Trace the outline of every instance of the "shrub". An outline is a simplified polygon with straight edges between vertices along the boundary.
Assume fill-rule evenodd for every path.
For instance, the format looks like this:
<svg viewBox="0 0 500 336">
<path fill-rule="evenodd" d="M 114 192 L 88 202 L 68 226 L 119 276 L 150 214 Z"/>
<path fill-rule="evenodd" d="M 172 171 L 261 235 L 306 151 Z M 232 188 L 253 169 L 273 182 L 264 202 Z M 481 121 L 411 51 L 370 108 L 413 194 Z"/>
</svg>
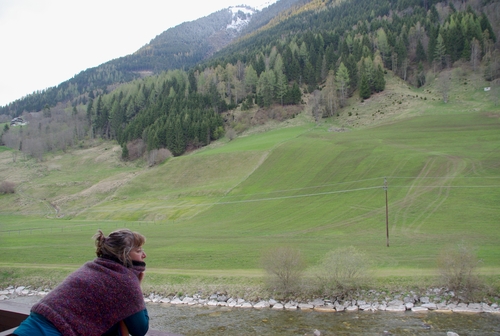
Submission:
<svg viewBox="0 0 500 336">
<path fill-rule="evenodd" d="M 12 182 L 6 181 L 4 181 L 0 183 L 0 194 L 11 194 L 15 193 L 15 184 Z"/>
<path fill-rule="evenodd" d="M 163 162 L 168 158 L 172 157 L 172 153 L 167 149 L 166 148 L 163 148 L 159 149 L 155 149 L 151 151 L 148 152 L 148 162 L 149 166 L 151 166 L 162 163 Z"/>
<path fill-rule="evenodd" d="M 479 278 L 476 272 L 479 262 L 473 248 L 465 243 L 461 242 L 455 246 L 444 248 L 441 252 L 438 258 L 438 265 L 444 285 L 450 289 L 462 293 L 465 297 L 470 297 L 481 287 Z"/>
<path fill-rule="evenodd" d="M 121 156 L 123 160 L 128 160 L 129 158 L 129 154 L 127 145 L 125 145 L 127 144 L 123 145 L 122 150 L 122 154 Z"/>
<path fill-rule="evenodd" d="M 171 152 L 168 149 L 164 148 L 160 148 L 158 151 L 158 153 L 156 161 L 157 163 L 161 163 L 167 159 L 173 156 Z"/>
<path fill-rule="evenodd" d="M 126 145 L 128 150 L 128 157 L 130 161 L 133 161 L 142 157 L 146 151 L 146 146 L 145 142 L 141 139 L 138 139 L 131 142 Z"/>
<path fill-rule="evenodd" d="M 237 137 L 237 134 L 235 130 L 231 128 L 228 128 L 226 132 L 226 137 L 231 141 Z"/>
<path fill-rule="evenodd" d="M 285 297 L 295 293 L 300 289 L 300 284 L 305 268 L 305 263 L 299 250 L 291 247 L 276 247 L 264 253 L 262 260 L 262 265 L 268 276 L 268 284 L 270 289 L 282 294 Z"/>
<path fill-rule="evenodd" d="M 369 262 L 365 255 L 352 247 L 341 248 L 327 253 L 320 264 L 315 273 L 318 281 L 319 287 L 323 294 L 327 295 L 344 297 L 364 284 L 368 277 Z"/>
<path fill-rule="evenodd" d="M 236 123 L 233 128 L 236 133 L 241 133 L 248 129 L 249 127 L 248 123 L 242 122 L 240 121 Z"/>
</svg>

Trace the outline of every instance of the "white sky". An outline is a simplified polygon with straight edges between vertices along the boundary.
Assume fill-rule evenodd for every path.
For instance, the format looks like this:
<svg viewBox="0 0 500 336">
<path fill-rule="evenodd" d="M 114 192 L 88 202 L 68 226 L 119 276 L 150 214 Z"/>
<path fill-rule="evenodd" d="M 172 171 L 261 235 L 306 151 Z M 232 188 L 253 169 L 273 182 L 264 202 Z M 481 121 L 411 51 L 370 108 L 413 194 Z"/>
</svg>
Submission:
<svg viewBox="0 0 500 336">
<path fill-rule="evenodd" d="M 0 107 L 33 92 L 51 87 L 71 78 L 82 70 L 97 66 L 110 60 L 133 53 L 165 30 L 187 21 L 192 21 L 228 7 L 244 4 L 261 9 L 264 3 L 273 3 L 277 0 L 182 0 L 178 1 L 156 0 L 85 0 L 0 0 Z"/>
</svg>

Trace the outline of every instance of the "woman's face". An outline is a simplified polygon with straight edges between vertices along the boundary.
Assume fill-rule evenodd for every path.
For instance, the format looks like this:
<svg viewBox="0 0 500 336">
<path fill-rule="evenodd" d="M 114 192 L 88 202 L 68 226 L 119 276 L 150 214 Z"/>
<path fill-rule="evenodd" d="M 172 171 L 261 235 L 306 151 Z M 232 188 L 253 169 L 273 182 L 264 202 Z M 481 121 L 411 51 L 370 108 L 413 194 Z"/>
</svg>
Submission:
<svg viewBox="0 0 500 336">
<path fill-rule="evenodd" d="M 134 247 L 129 253 L 130 259 L 134 261 L 138 261 L 143 262 L 144 260 L 147 256 L 142 247 Z"/>
</svg>

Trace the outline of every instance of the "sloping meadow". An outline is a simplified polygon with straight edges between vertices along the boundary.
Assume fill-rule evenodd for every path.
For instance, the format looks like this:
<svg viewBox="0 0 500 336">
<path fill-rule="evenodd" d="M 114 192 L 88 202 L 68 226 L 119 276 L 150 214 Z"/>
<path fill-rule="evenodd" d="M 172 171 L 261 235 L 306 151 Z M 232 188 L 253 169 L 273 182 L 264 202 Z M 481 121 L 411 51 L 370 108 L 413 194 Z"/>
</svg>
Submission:
<svg viewBox="0 0 500 336">
<path fill-rule="evenodd" d="M 438 255 L 443 248 L 465 242 L 476 248 L 483 272 L 499 274 L 500 240 L 500 113 L 482 90 L 463 84 L 454 89 L 450 103 L 443 104 L 432 87 L 412 91 L 389 77 L 388 90 L 360 104 L 354 102 L 337 117 L 319 125 L 299 121 L 302 116 L 284 123 L 279 128 L 219 142 L 187 155 L 169 159 L 159 166 L 147 167 L 142 163 L 121 162 L 119 146 L 105 143 L 95 147 L 47 157 L 42 163 L 0 150 L 0 179 L 17 183 L 16 194 L 0 195 L 0 266 L 28 268 L 76 267 L 94 256 L 92 236 L 98 228 L 107 233 L 117 228 L 128 227 L 147 236 L 148 267 L 151 272 L 220 274 L 260 274 L 260 259 L 264 252 L 276 246 L 289 246 L 299 248 L 309 265 L 314 265 L 330 250 L 351 246 L 369 256 L 379 275 L 434 274 Z M 386 219 L 389 227 L 389 247 L 387 247 Z M 385 183 L 387 183 L 387 217 Z M 349 125 L 363 125 L 352 129 Z"/>
<path fill-rule="evenodd" d="M 374 266 L 383 272 L 412 269 L 431 270 L 435 268 L 437 255 L 443 247 L 465 241 L 476 247 L 484 269 L 497 272 L 500 249 L 499 213 L 500 195 L 500 117 L 498 113 L 467 112 L 441 115 L 433 113 L 381 126 L 345 132 L 332 131 L 331 125 L 308 125 L 285 128 L 238 138 L 226 144 L 174 159 L 154 168 L 117 167 L 116 174 L 102 174 L 102 180 L 113 180 L 119 174 L 128 176 L 126 181 L 107 191 L 102 199 L 82 209 L 70 219 L 7 215 L 3 217 L 0 249 L 3 264 L 76 265 L 93 257 L 91 235 L 99 228 L 107 232 L 124 226 L 147 235 L 148 265 L 153 269 L 202 270 L 257 270 L 263 252 L 275 246 L 292 246 L 300 249 L 310 265 L 314 264 L 328 251 L 341 247 L 353 246 L 370 256 Z M 387 181 L 389 237 L 391 247 L 387 247 L 385 181 Z M 61 167 L 68 174 L 62 179 L 71 180 L 70 172 Z M 60 213 L 66 212 L 62 203 Z"/>
</svg>

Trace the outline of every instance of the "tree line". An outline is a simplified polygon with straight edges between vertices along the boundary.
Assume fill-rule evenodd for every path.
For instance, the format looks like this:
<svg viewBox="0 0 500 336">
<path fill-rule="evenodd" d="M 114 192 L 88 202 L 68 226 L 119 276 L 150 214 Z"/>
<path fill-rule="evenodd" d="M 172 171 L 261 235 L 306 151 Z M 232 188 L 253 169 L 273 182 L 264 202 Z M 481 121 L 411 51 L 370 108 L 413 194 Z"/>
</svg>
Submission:
<svg viewBox="0 0 500 336">
<path fill-rule="evenodd" d="M 251 65 L 245 66 L 241 62 L 234 65 L 227 63 L 225 67 L 205 68 L 202 72 L 193 70 L 188 72 L 180 70 L 171 71 L 120 87 L 111 94 L 104 94 L 90 100 L 87 106 L 87 115 L 93 137 L 117 140 L 122 146 L 126 157 L 126 144 L 140 138 L 145 142 L 148 151 L 165 147 L 174 155 L 182 155 L 186 149 L 204 146 L 225 135 L 224 122 L 221 114 L 241 104 L 249 108 L 257 103 L 263 106 L 269 106 L 273 103 L 292 104 L 300 104 L 302 95 L 298 85 L 291 85 L 286 81 L 276 82 L 276 74 L 281 72 L 270 69 L 258 75 Z"/>
<path fill-rule="evenodd" d="M 383 68 L 392 70 L 402 78 L 417 86 L 425 83 L 425 71 L 433 66 L 436 71 L 459 60 L 471 61 L 475 67 L 483 60 L 488 63 L 485 72 L 486 81 L 500 77 L 497 40 L 484 8 L 495 5 L 493 1 L 462 1 L 459 8 L 455 8 L 453 2 L 440 2 L 436 0 L 389 0 L 377 1 L 355 0 L 349 1 L 330 0 L 326 1 L 287 1 L 285 9 L 297 4 L 297 9 L 283 12 L 273 18 L 268 26 L 255 31 L 245 30 L 250 34 L 222 50 L 202 67 L 218 64 L 235 63 L 238 59 L 245 64 L 252 62 L 260 76 L 257 54 L 269 55 L 272 47 L 276 47 L 285 60 L 287 80 L 305 83 L 312 87 L 324 79 L 329 70 L 337 70 L 341 61 L 349 69 L 351 90 L 360 86 L 363 76 L 355 71 L 362 57 L 374 60 L 378 51 L 383 63 Z M 88 92 L 99 90 L 104 93 L 114 84 L 123 83 L 139 78 L 138 70 L 161 71 L 174 68 L 187 69 L 202 61 L 208 50 L 204 47 L 195 50 L 185 44 L 174 44 L 168 31 L 153 39 L 150 47 L 141 49 L 139 53 L 114 60 L 99 67 L 86 70 L 56 87 L 34 93 L 0 108 L 0 114 L 19 115 L 25 111 L 40 111 L 45 105 L 54 106 L 59 102 L 71 101 L 73 106 L 87 103 Z M 213 22 L 208 30 L 212 31 L 223 23 L 225 15 L 222 11 L 209 16 Z M 295 56 L 297 63 L 291 63 L 290 52 L 281 49 L 288 45 L 293 53 L 297 52 L 292 39 L 300 50 L 300 57 Z M 186 40 L 198 41 L 184 25 L 178 27 Z M 259 26 L 270 20 L 263 12 Z M 200 33 L 203 29 L 198 27 L 195 33 L 203 37 Z M 307 50 L 307 60 L 302 45 L 303 41 Z"/>
<path fill-rule="evenodd" d="M 104 88 L 97 88 L 71 102 L 73 109 L 85 109 L 88 133 L 84 136 L 117 140 L 123 146 L 125 158 L 127 153 L 126 144 L 141 138 L 149 150 L 167 148 L 175 155 L 181 155 L 186 149 L 204 146 L 225 133 L 222 113 L 238 106 L 244 111 L 255 105 L 266 108 L 274 104 L 291 105 L 301 104 L 303 92 L 310 93 L 315 102 L 313 108 L 317 117 L 335 116 L 356 91 L 362 99 L 368 99 L 372 94 L 385 90 L 384 73 L 389 70 L 415 86 L 425 85 L 425 73 L 430 70 L 438 71 L 458 61 L 467 62 L 478 69 L 480 62 L 484 65 L 486 79 L 491 80 L 500 77 L 496 36 L 486 14 L 476 12 L 470 5 L 459 10 L 450 2 L 448 6 L 436 1 L 399 0 L 369 1 L 340 1 L 310 2 L 307 9 L 281 19 L 273 26 L 243 39 L 220 52 L 209 61 L 199 64 L 187 71 L 175 70 L 123 84 L 110 93 Z M 91 76 L 111 76 L 115 68 L 109 67 Z M 77 83 L 65 86 L 68 92 L 79 90 Z M 52 107 L 46 102 L 44 109 Z"/>
</svg>

